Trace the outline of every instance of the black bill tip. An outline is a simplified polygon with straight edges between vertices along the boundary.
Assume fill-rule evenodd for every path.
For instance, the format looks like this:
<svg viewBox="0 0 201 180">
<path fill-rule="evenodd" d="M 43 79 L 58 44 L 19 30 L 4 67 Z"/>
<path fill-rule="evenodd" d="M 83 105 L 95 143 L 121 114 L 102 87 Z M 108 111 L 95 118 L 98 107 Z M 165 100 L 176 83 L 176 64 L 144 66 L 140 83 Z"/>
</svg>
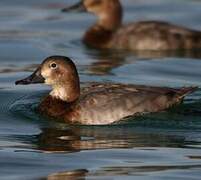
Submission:
<svg viewBox="0 0 201 180">
<path fill-rule="evenodd" d="M 30 84 L 26 79 L 25 77 L 25 79 L 19 80 L 15 82 L 15 85 L 25 85 Z"/>
<path fill-rule="evenodd" d="M 40 67 L 35 71 L 34 72 L 34 73 L 27 77 L 23 79 L 19 80 L 18 79 L 15 83 L 15 85 L 24 85 L 33 84 L 40 83 L 44 83 L 45 81 L 44 77 L 41 75 L 41 71 Z"/>
</svg>

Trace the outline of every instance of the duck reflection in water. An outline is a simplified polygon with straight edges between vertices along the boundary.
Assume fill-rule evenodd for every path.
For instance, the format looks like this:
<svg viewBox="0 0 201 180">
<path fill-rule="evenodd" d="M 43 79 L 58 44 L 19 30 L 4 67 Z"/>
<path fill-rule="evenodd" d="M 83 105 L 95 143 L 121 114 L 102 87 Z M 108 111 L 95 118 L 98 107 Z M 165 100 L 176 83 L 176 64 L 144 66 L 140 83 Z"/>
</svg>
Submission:
<svg viewBox="0 0 201 180">
<path fill-rule="evenodd" d="M 145 133 L 142 130 L 124 125 L 125 126 L 101 127 L 87 127 L 78 126 L 68 127 L 64 126 L 63 128 L 42 128 L 40 134 L 36 135 L 34 141 L 36 149 L 45 152 L 53 153 L 58 152 L 63 152 L 68 153 L 80 151 L 85 150 L 108 149 L 119 148 L 123 148 L 156 147 L 154 146 L 161 147 L 178 147 L 182 146 L 186 143 L 185 141 L 185 137 L 178 135 L 172 135 L 164 133 L 164 135 L 160 134 L 157 134 L 153 132 Z"/>
<path fill-rule="evenodd" d="M 84 169 L 76 169 L 78 170 L 67 171 L 54 173 L 49 175 L 44 179 L 46 180 L 85 180 L 85 176 L 87 175 L 88 171 Z"/>
<path fill-rule="evenodd" d="M 150 61 L 152 60 L 159 59 L 159 57 L 162 62 L 165 57 L 165 61 L 168 58 L 174 58 L 172 57 L 178 58 L 182 58 L 188 60 L 188 58 L 193 58 L 199 60 L 200 57 L 201 59 L 201 51 L 196 50 L 192 50 L 172 51 L 132 51 L 134 52 L 123 50 L 101 50 L 91 49 L 85 48 L 85 54 L 87 54 L 91 60 L 93 58 L 93 62 L 85 68 L 85 72 L 87 68 L 87 72 L 97 75 L 111 75 L 113 70 L 124 65 L 128 64 L 132 64 L 138 61 Z"/>
</svg>

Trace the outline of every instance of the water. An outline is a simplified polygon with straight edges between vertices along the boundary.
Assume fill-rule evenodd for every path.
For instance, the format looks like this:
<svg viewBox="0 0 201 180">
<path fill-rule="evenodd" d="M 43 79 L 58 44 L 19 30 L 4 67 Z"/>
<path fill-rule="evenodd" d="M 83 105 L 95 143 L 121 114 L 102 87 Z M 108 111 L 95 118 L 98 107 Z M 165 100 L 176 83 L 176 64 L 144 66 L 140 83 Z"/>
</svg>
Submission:
<svg viewBox="0 0 201 180">
<path fill-rule="evenodd" d="M 56 54 L 69 56 L 74 59 L 79 71 L 82 82 L 103 81 L 144 84 L 175 87 L 196 85 L 201 87 L 201 51 L 155 53 L 147 52 L 100 52 L 96 50 L 88 49 L 79 41 L 83 33 L 90 24 L 96 19 L 88 14 L 62 14 L 59 9 L 75 1 L 59 0 L 55 1 L 51 0 L 32 1 L 20 0 L 11 1 L 0 0 L 0 60 L 1 64 L 0 71 L 0 175 L 2 180 L 26 179 L 120 179 L 185 179 L 200 179 L 201 171 L 201 89 L 186 98 L 183 105 L 168 111 L 131 119 L 121 124 L 108 126 L 72 126 L 46 119 L 35 112 L 34 109 L 40 101 L 41 97 L 49 91 L 49 87 L 39 85 L 23 86 L 15 86 L 14 81 L 29 74 L 45 57 Z M 127 22 L 131 21 L 155 19 L 167 21 L 197 29 L 201 29 L 201 22 L 200 1 L 170 0 L 153 0 L 149 1 L 141 0 L 124 0 L 123 4 L 126 11 L 124 20 Z"/>
</svg>

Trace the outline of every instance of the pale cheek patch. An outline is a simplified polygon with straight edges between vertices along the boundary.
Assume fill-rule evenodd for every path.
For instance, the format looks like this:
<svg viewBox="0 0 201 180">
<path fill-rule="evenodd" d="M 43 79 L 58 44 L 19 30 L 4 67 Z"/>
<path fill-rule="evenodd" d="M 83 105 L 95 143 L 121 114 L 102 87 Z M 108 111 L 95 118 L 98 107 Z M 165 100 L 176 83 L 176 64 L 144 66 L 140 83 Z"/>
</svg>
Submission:
<svg viewBox="0 0 201 180">
<path fill-rule="evenodd" d="M 48 70 L 42 69 L 41 74 L 45 79 L 49 77 L 50 75 L 50 70 Z"/>
<path fill-rule="evenodd" d="M 104 13 L 101 13 L 99 17 L 100 17 L 100 20 L 108 19 L 108 14 L 107 14 L 103 12 Z"/>
<path fill-rule="evenodd" d="M 50 77 L 50 70 L 45 70 L 44 68 L 41 72 L 41 74 L 45 79 L 45 84 L 50 85 L 53 83 Z"/>
</svg>

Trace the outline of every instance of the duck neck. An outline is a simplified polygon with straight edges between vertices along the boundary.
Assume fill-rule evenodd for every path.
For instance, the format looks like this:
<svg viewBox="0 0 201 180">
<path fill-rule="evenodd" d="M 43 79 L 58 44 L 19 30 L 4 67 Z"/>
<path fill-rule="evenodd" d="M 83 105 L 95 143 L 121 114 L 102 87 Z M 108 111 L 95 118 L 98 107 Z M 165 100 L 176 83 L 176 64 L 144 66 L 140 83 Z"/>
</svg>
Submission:
<svg viewBox="0 0 201 180">
<path fill-rule="evenodd" d="M 115 31 L 121 26 L 122 18 L 122 10 L 121 5 L 117 3 L 118 4 L 113 5 L 110 9 L 100 14 L 98 14 L 98 19 L 97 23 L 90 28 L 85 34 L 83 40 L 83 42 L 87 45 L 91 47 L 98 48 L 109 48 L 110 46 L 110 41 L 114 32 Z M 110 1 L 112 0 L 107 0 Z"/>
<path fill-rule="evenodd" d="M 112 5 L 114 6 L 108 7 L 108 10 L 98 15 L 98 21 L 96 25 L 100 26 L 106 30 L 113 31 L 120 27 L 122 22 L 122 8 L 120 4 L 121 3 L 115 3 L 117 4 Z"/>
<path fill-rule="evenodd" d="M 80 88 L 79 81 L 77 81 L 73 83 L 68 83 L 58 84 L 53 86 L 53 90 L 50 93 L 51 96 L 57 99 L 59 99 L 68 103 L 74 102 L 75 101 L 79 98 L 80 94 Z"/>
</svg>

